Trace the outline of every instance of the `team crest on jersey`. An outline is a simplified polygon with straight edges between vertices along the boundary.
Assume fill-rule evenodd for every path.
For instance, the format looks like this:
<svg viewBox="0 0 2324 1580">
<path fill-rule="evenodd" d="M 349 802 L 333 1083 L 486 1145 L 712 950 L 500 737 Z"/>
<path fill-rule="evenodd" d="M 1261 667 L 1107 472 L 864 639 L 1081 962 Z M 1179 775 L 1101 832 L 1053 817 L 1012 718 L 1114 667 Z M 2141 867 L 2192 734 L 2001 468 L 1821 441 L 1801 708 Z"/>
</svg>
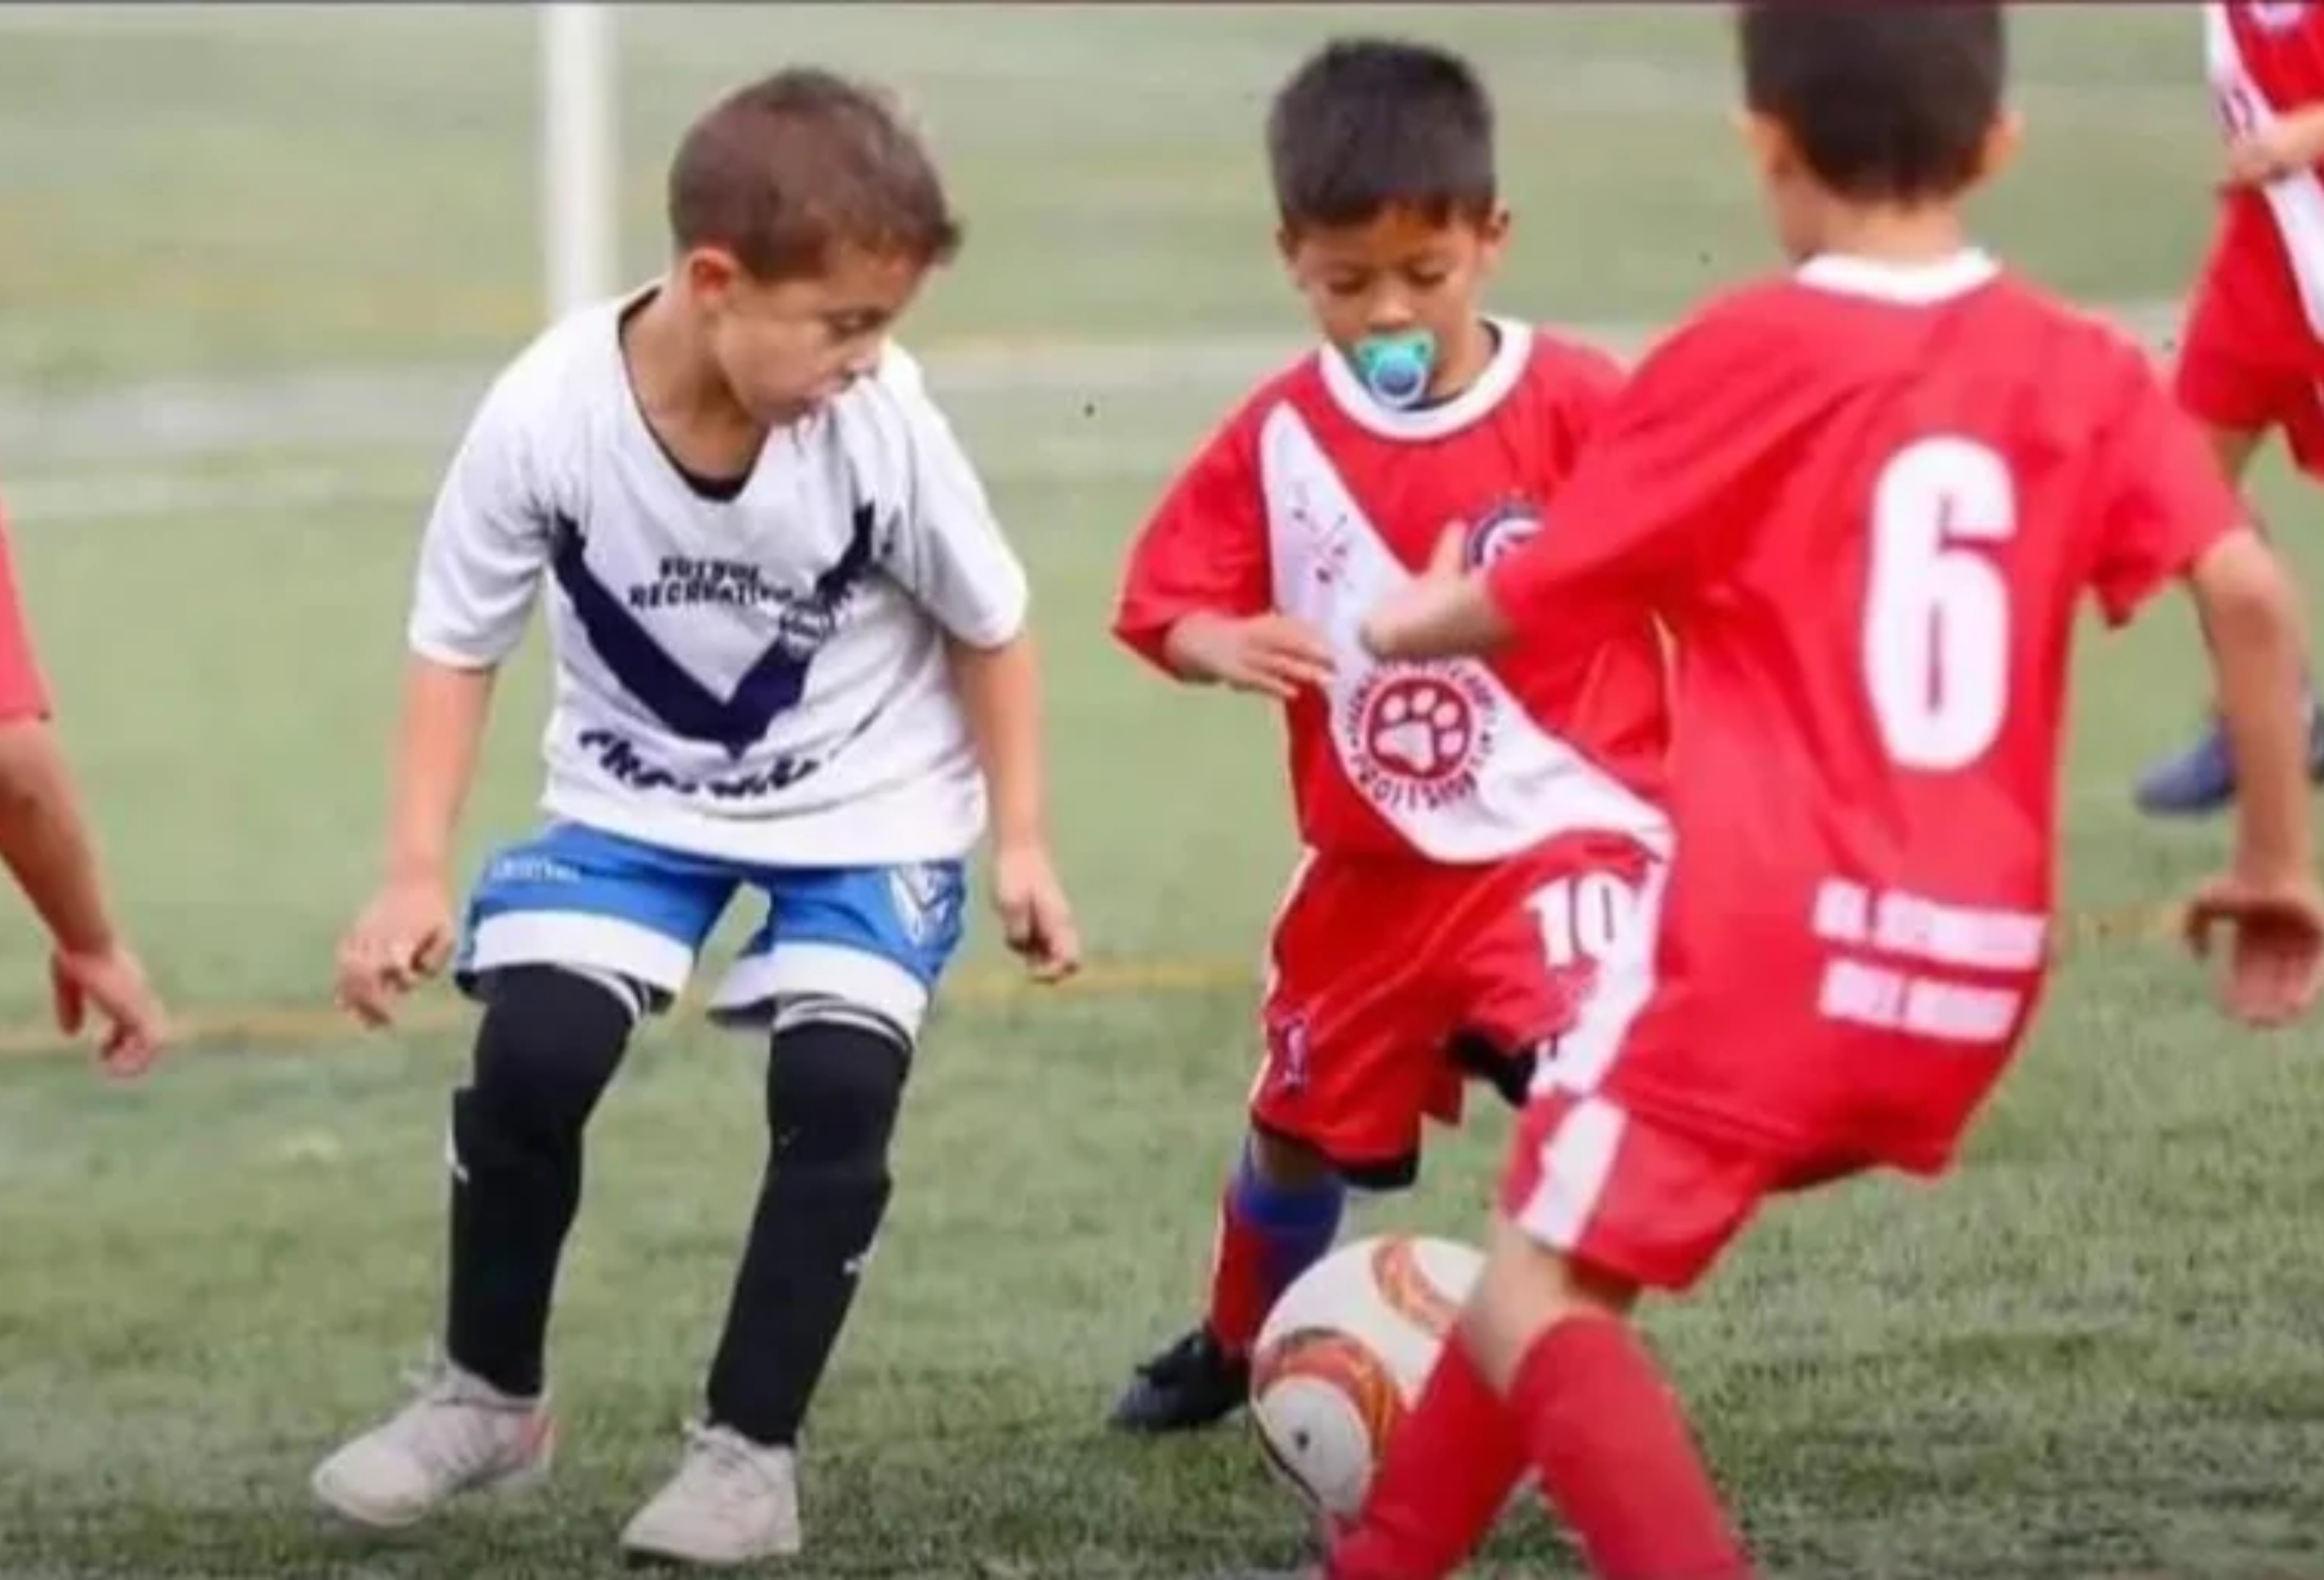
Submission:
<svg viewBox="0 0 2324 1580">
<path fill-rule="evenodd" d="M 947 866 L 932 864 L 913 864 L 891 869 L 889 877 L 891 900 L 897 919 L 909 940 L 917 947 L 927 947 L 947 929 L 959 906 L 962 886 L 957 872 Z"/>
<path fill-rule="evenodd" d="M 1526 499 L 1513 498 L 1499 503 L 1482 513 L 1466 531 L 1466 563 L 1471 570 L 1485 568 L 1537 535 L 1545 525 L 1541 513 Z"/>
<path fill-rule="evenodd" d="M 1376 804 L 1390 810 L 1437 808 L 1464 799 L 1474 790 L 1478 768 L 1492 746 L 1497 703 L 1484 678 L 1470 664 L 1385 668 L 1370 676 L 1347 701 L 1344 734 L 1355 744 L 1349 767 L 1361 791 Z"/>
</svg>

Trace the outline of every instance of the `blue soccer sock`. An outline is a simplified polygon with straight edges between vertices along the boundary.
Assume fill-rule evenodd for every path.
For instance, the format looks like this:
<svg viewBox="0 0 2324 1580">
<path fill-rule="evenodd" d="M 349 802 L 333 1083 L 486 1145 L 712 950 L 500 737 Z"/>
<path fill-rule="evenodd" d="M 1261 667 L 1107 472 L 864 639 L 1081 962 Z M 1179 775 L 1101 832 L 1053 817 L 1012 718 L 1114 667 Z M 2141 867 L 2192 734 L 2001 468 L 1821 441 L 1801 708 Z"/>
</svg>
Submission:
<svg viewBox="0 0 2324 1580">
<path fill-rule="evenodd" d="M 1207 1324 L 1213 1336 L 1229 1354 L 1247 1354 L 1275 1302 L 1286 1288 L 1331 1250 L 1342 1221 L 1346 1192 L 1337 1178 L 1328 1177 L 1315 1185 L 1293 1187 L 1270 1183 L 1259 1173 L 1248 1144 L 1222 1194 Z"/>
</svg>

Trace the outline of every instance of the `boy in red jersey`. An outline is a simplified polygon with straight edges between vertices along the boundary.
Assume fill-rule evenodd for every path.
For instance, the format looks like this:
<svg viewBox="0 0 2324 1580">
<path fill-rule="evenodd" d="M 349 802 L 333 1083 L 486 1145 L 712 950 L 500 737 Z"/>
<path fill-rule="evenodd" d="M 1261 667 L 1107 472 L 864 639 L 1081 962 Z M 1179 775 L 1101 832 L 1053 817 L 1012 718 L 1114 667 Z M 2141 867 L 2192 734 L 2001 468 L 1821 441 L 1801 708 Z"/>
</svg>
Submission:
<svg viewBox="0 0 2324 1580">
<path fill-rule="evenodd" d="M 1582 1020 L 1544 1068 L 1518 1132 L 1483 1272 L 1454 1335 L 1325 1571 L 1334 1580 L 1427 1580 L 1457 1567 L 1530 1465 L 1598 1574 L 1619 1580 L 1729 1580 L 1751 1571 L 1674 1398 L 1625 1318 L 1642 1291 L 1689 1289 L 1768 1197 L 1881 1167 L 1940 1175 L 2031 1024 L 2048 956 L 2070 632 L 2086 592 L 2117 623 L 2174 579 L 2190 587 L 2214 654 L 2222 715 L 2243 787 L 2234 863 L 2191 906 L 2193 942 L 2224 921 L 2235 936 L 2222 993 L 2232 1015 L 2263 1026 L 2292 1019 L 2313 999 L 2324 936 L 2305 797 L 2299 614 L 2288 583 L 2189 421 L 2127 339 L 2010 276 L 1965 243 L 1959 201 L 2007 152 L 2002 21 L 1994 6 L 1760 4 L 1743 9 L 1738 30 L 1752 148 L 1794 273 L 1711 302 L 1640 366 L 1558 501 L 1562 527 L 1473 576 L 1442 549 L 1428 577 L 1382 599 L 1362 628 L 1369 650 L 1401 661 L 1581 642 L 1657 614 L 1677 652 L 1670 799 L 1676 849 L 1640 928 L 1614 940 Z"/>
<path fill-rule="evenodd" d="M 2208 76 L 2227 143 L 2217 229 L 2190 306 L 2174 383 L 2180 402 L 2206 425 L 2223 467 L 2238 483 L 2265 435 L 2280 429 L 2294 465 L 2312 478 L 2324 480 L 2324 7 L 2265 0 L 2214 1 L 2204 7 Z M 2235 775 L 2226 743 L 2216 721 L 2190 746 L 2153 765 L 2137 782 L 2135 799 L 2150 815 L 2200 815 L 2216 811 L 2234 799 Z M 2310 774 L 2324 778 L 2324 713 L 2310 703 Z"/>
<path fill-rule="evenodd" d="M 1263 1021 L 1267 1052 L 1250 1102 L 1249 1135 L 1222 1200 L 1208 1311 L 1198 1327 L 1140 1369 L 1113 1413 L 1117 1426 L 1143 1432 L 1202 1428 L 1245 1401 L 1250 1346 L 1277 1295 L 1333 1243 L 1346 1186 L 1392 1190 L 1415 1178 L 1424 1117 L 1458 1118 L 1464 1068 L 1520 1102 L 1536 1047 L 1558 1030 L 1604 939 L 1619 932 L 1667 844 L 1654 791 L 1666 741 L 1662 652 L 1644 613 L 1590 645 L 1515 660 L 1416 666 L 1372 662 L 1356 642 L 1361 613 L 1418 572 L 1450 522 L 1466 564 L 1484 565 L 1554 525 L 1554 495 L 1618 380 L 1608 358 L 1479 308 L 1509 226 L 1496 190 L 1490 103 L 1465 62 L 1425 46 L 1360 39 L 1331 43 L 1296 70 L 1274 102 L 1268 132 L 1283 256 L 1327 344 L 1261 384 L 1209 439 L 1176 481 L 1135 544 L 1115 628 L 1121 641 L 1176 679 L 1250 690 L 1283 703 L 1303 855 L 1273 931 Z"/>
</svg>

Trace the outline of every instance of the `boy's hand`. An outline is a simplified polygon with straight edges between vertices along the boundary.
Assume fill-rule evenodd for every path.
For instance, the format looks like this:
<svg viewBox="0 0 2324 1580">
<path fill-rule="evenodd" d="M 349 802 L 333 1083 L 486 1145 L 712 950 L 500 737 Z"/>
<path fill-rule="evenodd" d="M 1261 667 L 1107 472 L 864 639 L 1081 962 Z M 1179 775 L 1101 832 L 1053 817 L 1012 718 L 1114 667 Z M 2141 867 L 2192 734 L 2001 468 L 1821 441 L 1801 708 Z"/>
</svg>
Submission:
<svg viewBox="0 0 2324 1580">
<path fill-rule="evenodd" d="M 78 1035 L 92 1008 L 109 1024 L 101 1042 L 101 1062 L 107 1074 L 124 1080 L 144 1074 L 165 1047 L 171 1036 L 166 1012 L 146 981 L 141 964 L 127 948 L 117 944 L 102 950 L 81 952 L 57 951 L 51 956 L 51 973 L 54 1011 L 59 1028 L 68 1036 Z"/>
<path fill-rule="evenodd" d="M 1170 633 L 1167 644 L 1171 661 L 1181 675 L 1287 701 L 1303 688 L 1325 687 L 1332 680 L 1334 666 L 1328 642 L 1308 624 L 1285 614 L 1272 613 L 1241 619 L 1194 614 L 1180 622 Z"/>
<path fill-rule="evenodd" d="M 431 878 L 392 882 L 360 914 L 339 947 L 336 992 L 339 1003 L 366 1027 L 382 1027 L 392 1021 L 392 1003 L 423 978 L 436 975 L 448 960 L 455 936 L 449 896 L 443 882 Z"/>
<path fill-rule="evenodd" d="M 2324 159 L 2324 115 L 2302 111 L 2279 119 L 2266 126 L 2232 139 L 2228 144 L 2225 184 L 2230 187 L 2256 187 L 2311 168 Z"/>
<path fill-rule="evenodd" d="M 1424 574 L 1388 596 L 1363 618 L 1360 637 L 1368 653 L 1386 661 L 1419 661 L 1466 655 L 1486 651 L 1508 634 L 1506 626 L 1485 597 L 1478 579 L 1467 574 L 1464 537 L 1457 528 L 1442 534 Z"/>
<path fill-rule="evenodd" d="M 2303 1014 L 2313 1002 L 2324 970 L 2324 897 L 2312 875 L 2303 873 L 2283 880 L 2252 880 L 2228 874 L 2204 884 L 2189 901 L 2183 923 L 2187 944 L 2199 959 L 2209 956 L 2212 929 L 2223 923 L 2234 933 L 2220 988 L 2222 1003 L 2228 1013 L 2254 1026 L 2282 1026 Z"/>
<path fill-rule="evenodd" d="M 1047 849 L 1038 845 L 1013 845 L 995 849 L 991 864 L 992 901 L 1010 948 L 1024 959 L 1034 980 L 1045 983 L 1060 983 L 1079 969 L 1082 946 L 1071 909 Z"/>
</svg>

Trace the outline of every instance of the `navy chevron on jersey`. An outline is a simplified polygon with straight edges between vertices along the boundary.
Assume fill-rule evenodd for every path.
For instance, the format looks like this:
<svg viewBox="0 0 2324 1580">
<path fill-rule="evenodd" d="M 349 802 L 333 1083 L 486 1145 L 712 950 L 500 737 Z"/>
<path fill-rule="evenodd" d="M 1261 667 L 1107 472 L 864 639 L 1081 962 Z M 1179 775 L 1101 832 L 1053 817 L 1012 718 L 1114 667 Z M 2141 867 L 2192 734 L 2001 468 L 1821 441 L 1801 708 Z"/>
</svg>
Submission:
<svg viewBox="0 0 2324 1580">
<path fill-rule="evenodd" d="M 456 669 L 497 667 L 517 647 L 545 580 L 556 676 L 542 806 L 550 816 L 671 849 L 753 863 L 816 866 L 946 860 L 972 849 L 984 825 L 983 783 L 945 659 L 945 637 L 994 648 L 1022 631 L 1028 604 L 1025 573 L 993 519 L 980 481 L 907 353 L 890 346 L 877 371 L 809 420 L 770 434 L 748 480 L 729 498 L 710 498 L 679 471 L 645 421 L 621 353 L 620 323 L 644 293 L 576 313 L 548 330 L 508 367 L 487 393 L 445 478 L 425 537 L 409 635 L 415 654 Z"/>
</svg>

